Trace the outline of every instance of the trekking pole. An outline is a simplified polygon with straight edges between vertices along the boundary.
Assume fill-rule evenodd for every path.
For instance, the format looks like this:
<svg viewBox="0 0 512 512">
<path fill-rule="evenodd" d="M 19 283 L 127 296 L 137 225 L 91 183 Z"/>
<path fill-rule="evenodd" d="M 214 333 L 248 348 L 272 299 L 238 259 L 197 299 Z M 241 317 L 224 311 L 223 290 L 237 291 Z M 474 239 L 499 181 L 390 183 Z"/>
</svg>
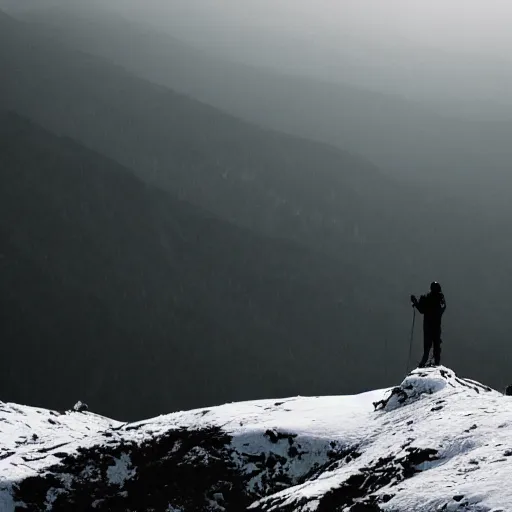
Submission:
<svg viewBox="0 0 512 512">
<path fill-rule="evenodd" d="M 406 371 L 405 373 L 407 374 L 410 366 L 410 363 L 412 354 L 412 350 L 414 334 L 415 321 L 416 313 L 416 309 L 417 308 L 413 307 L 413 315 L 411 331 L 410 338 L 409 354 L 408 357 Z"/>
</svg>

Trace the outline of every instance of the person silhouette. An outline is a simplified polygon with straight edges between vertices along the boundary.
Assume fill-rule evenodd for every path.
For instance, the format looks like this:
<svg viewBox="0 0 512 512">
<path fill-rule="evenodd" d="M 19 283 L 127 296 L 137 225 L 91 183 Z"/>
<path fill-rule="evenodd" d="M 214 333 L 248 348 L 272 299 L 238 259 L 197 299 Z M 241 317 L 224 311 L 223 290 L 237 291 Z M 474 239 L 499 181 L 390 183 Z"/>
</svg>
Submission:
<svg viewBox="0 0 512 512">
<path fill-rule="evenodd" d="M 424 317 L 423 325 L 424 339 L 424 351 L 423 356 L 418 366 L 423 368 L 428 361 L 431 348 L 433 347 L 434 363 L 436 366 L 440 365 L 441 359 L 441 323 L 442 317 L 446 309 L 446 301 L 440 284 L 437 281 L 431 282 L 430 293 L 421 296 L 419 300 L 413 295 L 411 295 L 411 301 L 413 305 Z"/>
</svg>

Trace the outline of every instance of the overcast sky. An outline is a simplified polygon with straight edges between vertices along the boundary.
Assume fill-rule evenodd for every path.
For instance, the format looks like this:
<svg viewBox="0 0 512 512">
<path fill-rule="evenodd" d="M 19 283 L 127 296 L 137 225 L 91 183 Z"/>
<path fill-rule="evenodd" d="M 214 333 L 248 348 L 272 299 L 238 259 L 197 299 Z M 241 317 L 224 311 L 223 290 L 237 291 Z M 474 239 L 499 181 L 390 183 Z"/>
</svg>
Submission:
<svg viewBox="0 0 512 512">
<path fill-rule="evenodd" d="M 17 7 L 56 4 L 86 8 L 95 5 L 105 9 L 109 6 L 126 17 L 148 22 L 174 36 L 210 52 L 216 52 L 226 58 L 252 65 L 273 67 L 283 72 L 308 75 L 320 80 L 337 81 L 423 100 L 480 101 L 512 105 L 512 0 L 143 0 L 0 0 L 0 6 L 7 4 Z"/>
<path fill-rule="evenodd" d="M 235 20 L 238 24 L 299 31 L 304 34 L 325 31 L 351 32 L 373 38 L 391 37 L 433 46 L 448 46 L 454 50 L 491 50 L 503 53 L 509 49 L 512 42 L 512 2 L 508 0 L 315 0 L 189 0 L 150 0 L 143 2 L 131 0 L 113 0 L 119 5 L 130 5 L 131 9 L 150 16 L 158 15 L 159 20 L 163 23 L 162 13 L 173 18 L 168 21 L 174 24 L 177 13 L 186 14 L 194 19 L 197 24 L 214 24 L 227 29 L 232 28 Z"/>
<path fill-rule="evenodd" d="M 508 0 L 143 0 L 88 0 L 86 4 L 81 0 L 0 0 L 0 6 L 8 4 L 18 7 L 54 4 L 69 5 L 76 2 L 84 6 L 96 3 L 103 7 L 108 4 L 123 9 L 125 14 L 149 19 L 161 26 L 167 25 L 171 27 L 216 29 L 228 32 L 236 31 L 248 26 L 291 32 L 335 41 L 335 36 L 340 36 L 338 43 L 342 42 L 341 36 L 350 34 L 390 45 L 415 43 L 432 47 L 441 47 L 448 51 L 483 52 L 507 59 L 512 53 L 512 2 Z"/>
</svg>

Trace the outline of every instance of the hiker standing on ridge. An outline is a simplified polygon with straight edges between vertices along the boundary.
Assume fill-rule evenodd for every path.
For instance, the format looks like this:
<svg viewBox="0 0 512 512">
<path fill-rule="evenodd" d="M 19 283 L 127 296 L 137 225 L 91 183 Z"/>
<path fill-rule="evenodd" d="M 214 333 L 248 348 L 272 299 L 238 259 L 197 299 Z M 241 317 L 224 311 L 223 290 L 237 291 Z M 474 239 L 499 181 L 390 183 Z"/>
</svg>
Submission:
<svg viewBox="0 0 512 512">
<path fill-rule="evenodd" d="M 419 364 L 420 368 L 425 366 L 429 357 L 430 350 L 433 345 L 434 363 L 436 366 L 440 365 L 441 355 L 441 320 L 446 308 L 445 299 L 440 284 L 435 281 L 431 283 L 430 292 L 426 295 L 422 295 L 418 301 L 414 295 L 411 295 L 411 300 L 413 305 L 420 313 L 424 315 L 423 329 L 424 333 L 424 351 L 423 356 Z"/>
</svg>

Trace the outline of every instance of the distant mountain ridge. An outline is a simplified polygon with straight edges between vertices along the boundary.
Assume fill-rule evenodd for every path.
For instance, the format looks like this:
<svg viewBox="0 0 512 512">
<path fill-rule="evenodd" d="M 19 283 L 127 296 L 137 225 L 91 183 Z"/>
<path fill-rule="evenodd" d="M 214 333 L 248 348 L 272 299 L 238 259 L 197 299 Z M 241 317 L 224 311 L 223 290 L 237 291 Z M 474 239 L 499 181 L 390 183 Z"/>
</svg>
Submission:
<svg viewBox="0 0 512 512">
<path fill-rule="evenodd" d="M 3 40 L 0 62 L 8 72 L 1 85 L 2 101 L 5 106 L 30 117 L 56 133 L 65 134 L 133 169 L 139 176 L 230 220 L 276 236 L 291 237 L 320 246 L 342 236 L 344 245 L 359 254 L 360 239 L 353 236 L 354 230 L 369 240 L 379 238 L 386 227 L 403 223 L 406 217 L 398 211 L 404 195 L 397 184 L 381 175 L 375 167 L 361 159 L 328 146 L 257 128 L 224 114 L 213 108 L 138 78 L 100 59 L 67 49 L 50 39 L 29 34 L 29 27 L 15 25 L 2 32 Z M 391 201 L 396 205 L 393 213 L 384 207 Z M 30 79 L 37 68 L 39 79 L 37 84 Z M 377 226 L 382 221 L 388 225 Z"/>
<path fill-rule="evenodd" d="M 57 137 L 13 113 L 0 113 L 0 335 L 3 341 L 0 381 L 4 399 L 50 404 L 58 408 L 78 394 L 102 410 L 121 417 L 131 417 L 275 392 L 288 393 L 302 389 L 317 390 L 353 386 L 349 377 L 340 379 L 337 371 L 358 367 L 359 349 L 345 334 L 356 333 L 363 339 L 371 339 L 368 326 L 357 323 L 355 310 L 364 315 L 366 299 L 379 291 L 363 283 L 358 268 L 349 273 L 337 261 L 289 241 L 269 238 L 230 224 L 140 181 L 128 170 L 67 138 Z M 315 380 L 312 375 L 329 367 L 331 376 Z"/>
<path fill-rule="evenodd" d="M 507 168 L 507 160 L 498 156 L 509 151 L 508 140 L 512 131 L 512 122 L 484 122 L 477 119 L 459 119 L 441 109 L 441 113 L 419 102 L 388 93 L 382 93 L 337 82 L 331 83 L 231 62 L 199 50 L 140 23 L 125 20 L 118 14 L 88 6 L 73 5 L 65 7 L 35 9 L 26 17 L 54 37 L 79 49 L 104 57 L 125 67 L 140 76 L 206 102 L 251 122 L 298 136 L 329 143 L 365 156 L 381 167 L 417 181 L 455 187 L 464 179 L 466 193 L 476 196 L 486 182 L 481 179 L 475 189 L 465 177 L 478 178 L 481 168 L 493 169 L 487 179 L 494 183 Z M 474 149 L 481 145 L 486 151 Z"/>
<path fill-rule="evenodd" d="M 106 60 L 74 49 L 30 23 L 20 23 L 8 18 L 0 22 L 0 104 L 42 125 L 47 132 L 73 138 L 73 156 L 62 160 L 62 139 L 49 143 L 44 159 L 21 135 L 11 168 L 33 173 L 56 165 L 65 184 L 65 168 L 80 169 L 82 158 L 94 168 L 113 168 L 115 160 L 123 166 L 104 183 L 102 173 L 93 174 L 119 202 L 115 223 L 95 186 L 86 182 L 98 215 L 91 218 L 85 198 L 63 205 L 75 212 L 82 236 L 78 239 L 52 204 L 66 203 L 66 193 L 56 197 L 43 179 L 24 199 L 30 205 L 30 194 L 45 194 L 38 216 L 15 200 L 9 210 L 8 185 L 3 186 L 5 228 L 1 235 L 10 252 L 5 262 L 14 283 L 12 289 L 27 290 L 0 313 L 17 321 L 11 340 L 30 339 L 26 346 L 9 345 L 10 354 L 2 377 L 15 386 L 17 402 L 35 403 L 57 396 L 33 386 L 10 364 L 31 349 L 51 366 L 35 333 L 45 332 L 45 340 L 59 340 L 59 358 L 75 361 L 72 323 L 59 324 L 58 337 L 51 322 L 59 308 L 83 327 L 87 339 L 102 339 L 90 360 L 85 352 L 83 368 L 95 367 L 110 339 L 123 346 L 123 335 L 135 348 L 122 382 L 138 397 L 131 401 L 122 384 L 109 383 L 116 392 L 102 397 L 101 405 L 119 415 L 152 414 L 171 407 L 191 407 L 220 400 L 279 394 L 351 392 L 382 385 L 386 377 L 402 371 L 407 354 L 411 316 L 408 299 L 434 278 L 442 281 L 451 307 L 445 321 L 443 358 L 499 387 L 510 370 L 503 349 L 509 336 L 507 323 L 509 260 L 508 217 L 487 222 L 487 210 L 458 191 L 443 197 L 440 185 L 423 192 L 388 178 L 366 160 L 331 147 L 255 126 L 164 87 L 139 78 Z M 156 379 L 158 389 L 168 389 L 171 378 L 207 373 L 199 389 L 180 387 L 180 393 L 152 396 L 152 388 L 140 388 L 128 376 L 138 372 L 137 356 L 146 374 Z M 83 370 L 83 387 L 98 398 L 109 373 L 89 375 Z M 61 240 L 46 236 L 54 230 L 61 232 L 67 260 L 58 265 L 44 253 L 49 239 L 58 254 Z M 108 306 L 84 291 L 115 274 L 117 284 L 107 283 Z M 198 341 L 175 356 L 168 337 Z M 49 387 L 61 394 L 59 404 L 75 391 L 61 386 L 58 371 Z M 18 234 L 14 245 L 15 217 L 38 221 Z M 226 379 L 213 385 L 227 354 L 231 366 Z M 47 270 L 56 265 L 58 280 L 65 274 L 65 291 L 56 286 Z M 132 185 L 112 191 L 121 175 L 129 173 Z M 129 253 L 118 269 L 118 254 L 121 247 L 130 247 Z M 45 236 L 37 237 L 37 225 L 46 220 Z M 147 305 L 147 281 L 151 283 L 154 301 Z M 174 375 L 163 366 L 170 359 L 178 370 Z M 138 220 L 133 206 L 138 204 L 146 215 Z M 92 254 L 87 273 L 78 267 Z M 189 224 L 194 236 L 182 238 Z M 418 332 L 413 350 L 421 350 Z M 64 367 L 68 379 L 75 366 Z M 396 140 L 396 152 L 407 146 Z M 93 271 L 100 266 L 103 277 Z M 38 255 L 35 264 L 28 255 Z M 27 190 L 17 189 L 21 198 Z"/>
</svg>

